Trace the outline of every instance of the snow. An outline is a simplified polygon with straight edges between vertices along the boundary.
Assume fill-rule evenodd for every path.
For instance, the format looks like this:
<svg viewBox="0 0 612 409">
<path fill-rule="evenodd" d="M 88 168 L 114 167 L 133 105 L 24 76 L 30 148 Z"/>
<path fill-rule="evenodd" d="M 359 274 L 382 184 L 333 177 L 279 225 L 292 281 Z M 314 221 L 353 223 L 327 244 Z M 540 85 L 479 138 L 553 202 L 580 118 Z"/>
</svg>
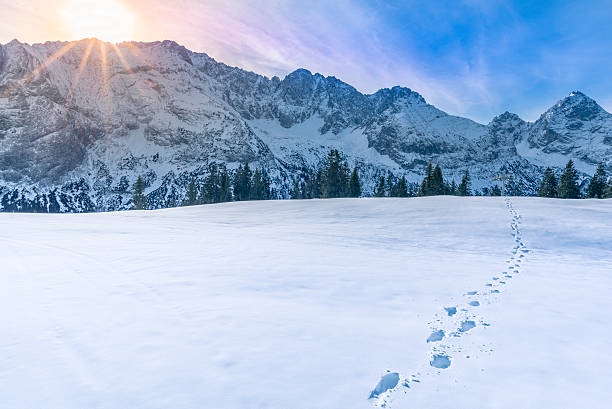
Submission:
<svg viewBox="0 0 612 409">
<path fill-rule="evenodd" d="M 266 143 L 276 157 L 288 161 L 299 157 L 309 165 L 318 165 L 319 161 L 328 154 L 330 149 L 338 149 L 356 161 L 379 164 L 395 172 L 399 172 L 399 165 L 387 156 L 381 154 L 375 149 L 369 146 L 367 136 L 363 134 L 363 129 L 346 129 L 337 134 L 330 132 L 321 135 L 320 130 L 324 124 L 324 120 L 319 116 L 312 116 L 306 120 L 289 128 L 282 127 L 278 121 L 265 119 L 250 120 L 248 123 L 260 139 Z"/>
<path fill-rule="evenodd" d="M 2 281 L 0 288 L 0 408 L 293 408 L 452 408 L 605 408 L 612 397 L 612 358 L 606 353 L 612 332 L 610 313 L 612 309 L 612 237 L 610 233 L 611 200 L 577 200 L 432 197 L 428 198 L 249 202 L 155 211 L 73 215 L 0 214 L 0 253 Z M 444 331 L 440 341 L 426 342 L 435 331 Z"/>
</svg>

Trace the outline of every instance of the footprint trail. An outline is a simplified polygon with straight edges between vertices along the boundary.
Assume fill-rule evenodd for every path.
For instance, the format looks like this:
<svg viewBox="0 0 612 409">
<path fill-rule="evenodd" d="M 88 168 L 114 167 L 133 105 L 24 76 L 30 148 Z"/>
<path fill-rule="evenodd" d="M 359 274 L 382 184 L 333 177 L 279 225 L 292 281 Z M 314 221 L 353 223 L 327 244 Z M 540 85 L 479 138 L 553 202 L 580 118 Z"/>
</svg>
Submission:
<svg viewBox="0 0 612 409">
<path fill-rule="evenodd" d="M 521 214 L 514 208 L 510 199 L 506 197 L 505 204 L 511 216 L 511 233 L 514 239 L 514 244 L 505 271 L 495 273 L 491 280 L 485 283 L 481 290 L 473 289 L 463 294 L 463 302 L 457 305 L 446 305 L 440 307 L 440 311 L 429 324 L 431 331 L 429 337 L 423 340 L 430 346 L 429 356 L 421 364 L 418 371 L 404 376 L 397 372 L 387 371 L 370 393 L 369 398 L 376 407 L 386 408 L 390 407 L 397 393 L 407 393 L 411 388 L 416 387 L 424 380 L 422 375 L 435 375 L 452 367 L 453 360 L 462 358 L 469 359 L 474 351 L 464 351 L 460 343 L 462 337 L 469 336 L 470 332 L 491 326 L 480 313 L 481 304 L 497 302 L 504 289 L 510 281 L 521 273 L 521 265 L 530 251 L 523 242 L 521 231 Z M 486 349 L 486 345 L 480 345 L 480 352 L 492 352 L 494 349 Z"/>
</svg>

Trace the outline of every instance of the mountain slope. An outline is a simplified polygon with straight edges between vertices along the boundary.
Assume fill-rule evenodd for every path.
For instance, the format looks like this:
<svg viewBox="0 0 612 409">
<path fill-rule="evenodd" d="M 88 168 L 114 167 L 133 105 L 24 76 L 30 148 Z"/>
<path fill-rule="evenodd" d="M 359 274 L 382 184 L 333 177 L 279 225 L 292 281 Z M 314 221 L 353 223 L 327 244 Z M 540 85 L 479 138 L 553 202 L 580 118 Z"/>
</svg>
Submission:
<svg viewBox="0 0 612 409">
<path fill-rule="evenodd" d="M 612 116 L 583 94 L 573 93 L 531 124 L 509 113 L 501 115 L 485 126 L 438 110 L 409 88 L 393 87 L 366 96 L 342 81 L 300 69 L 282 79 L 265 77 L 223 64 L 202 53 L 194 53 L 173 42 L 108 44 L 93 39 L 69 43 L 24 44 L 14 41 L 0 47 L 0 207 L 5 210 L 39 210 L 72 211 L 112 210 L 130 207 L 130 187 L 139 175 L 144 179 L 150 204 L 163 208 L 182 195 L 190 178 L 204 178 L 209 162 L 226 162 L 231 170 L 244 160 L 269 169 L 280 197 L 285 197 L 297 170 L 317 165 L 331 147 L 340 149 L 352 166 L 359 166 L 367 192 L 371 192 L 376 178 L 390 171 L 418 182 L 428 162 L 441 163 L 446 177 L 457 179 L 466 168 L 472 173 L 475 188 L 492 185 L 489 178 L 501 172 L 515 174 L 515 191 L 533 193 L 543 166 L 561 167 L 570 157 L 578 160 L 579 170 L 589 174 L 600 160 L 612 167 Z"/>
</svg>

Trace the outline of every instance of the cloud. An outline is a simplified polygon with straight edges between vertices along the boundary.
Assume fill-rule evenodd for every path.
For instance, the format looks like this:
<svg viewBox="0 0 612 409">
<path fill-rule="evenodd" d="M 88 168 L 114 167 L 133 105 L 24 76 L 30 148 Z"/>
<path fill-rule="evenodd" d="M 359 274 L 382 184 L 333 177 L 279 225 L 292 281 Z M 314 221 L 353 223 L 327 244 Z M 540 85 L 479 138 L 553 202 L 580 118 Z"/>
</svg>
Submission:
<svg viewBox="0 0 612 409">
<path fill-rule="evenodd" d="M 557 2 L 525 2 L 506 0 L 443 0 L 433 1 L 367 0 L 304 1 L 292 0 L 172 0 L 122 0 L 137 17 L 136 40 L 151 41 L 166 39 L 175 40 L 193 50 L 207 53 L 219 61 L 266 75 L 283 77 L 294 69 L 301 68 L 340 78 L 366 93 L 397 85 L 406 86 L 422 94 L 427 101 L 448 112 L 487 122 L 496 115 L 508 109 L 531 121 L 556 101 L 575 89 L 580 89 L 595 98 L 610 101 L 612 97 L 612 80 L 608 72 L 612 62 L 611 27 L 612 9 L 606 6 L 606 0 L 594 0 L 587 3 Z M 52 30 L 52 20 L 57 8 L 68 0 L 17 2 L 0 0 L 0 7 L 7 16 L 0 27 L 0 40 L 20 36 L 23 29 L 28 39 L 37 38 L 41 41 L 67 37 L 59 28 Z"/>
</svg>

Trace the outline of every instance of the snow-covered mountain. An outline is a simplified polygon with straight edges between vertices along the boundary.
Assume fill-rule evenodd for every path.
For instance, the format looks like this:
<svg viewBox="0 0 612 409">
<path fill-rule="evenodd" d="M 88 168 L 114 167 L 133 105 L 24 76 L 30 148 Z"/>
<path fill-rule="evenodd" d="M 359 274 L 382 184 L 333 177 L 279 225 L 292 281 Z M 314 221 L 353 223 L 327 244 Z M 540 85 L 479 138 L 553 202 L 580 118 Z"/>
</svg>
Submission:
<svg viewBox="0 0 612 409">
<path fill-rule="evenodd" d="M 572 157 L 583 176 L 592 173 L 597 163 L 602 162 L 612 171 L 612 116 L 582 93 L 573 92 L 531 124 L 508 112 L 498 116 L 488 126 L 448 114 L 428 104 L 417 92 L 399 86 L 365 95 L 340 80 L 300 69 L 282 79 L 265 77 L 220 63 L 202 53 L 194 53 L 171 41 L 112 45 L 92 39 L 69 43 L 22 44 L 16 40 L 0 47 L 0 209 L 70 211 L 123 209 L 129 206 L 131 185 L 139 175 L 143 177 L 149 201 L 155 208 L 169 205 L 169 197 L 180 197 L 191 177 L 202 178 L 211 162 L 226 162 L 231 169 L 246 161 L 269 169 L 279 194 L 285 196 L 299 170 L 317 165 L 331 148 L 338 148 L 351 164 L 359 167 L 367 192 L 371 192 L 375 178 L 389 171 L 419 182 L 428 162 L 440 163 L 447 178 L 459 178 L 464 169 L 470 169 L 476 189 L 494 184 L 488 179 L 501 172 L 514 174 L 513 188 L 532 194 L 545 166 L 561 167 Z"/>
</svg>

